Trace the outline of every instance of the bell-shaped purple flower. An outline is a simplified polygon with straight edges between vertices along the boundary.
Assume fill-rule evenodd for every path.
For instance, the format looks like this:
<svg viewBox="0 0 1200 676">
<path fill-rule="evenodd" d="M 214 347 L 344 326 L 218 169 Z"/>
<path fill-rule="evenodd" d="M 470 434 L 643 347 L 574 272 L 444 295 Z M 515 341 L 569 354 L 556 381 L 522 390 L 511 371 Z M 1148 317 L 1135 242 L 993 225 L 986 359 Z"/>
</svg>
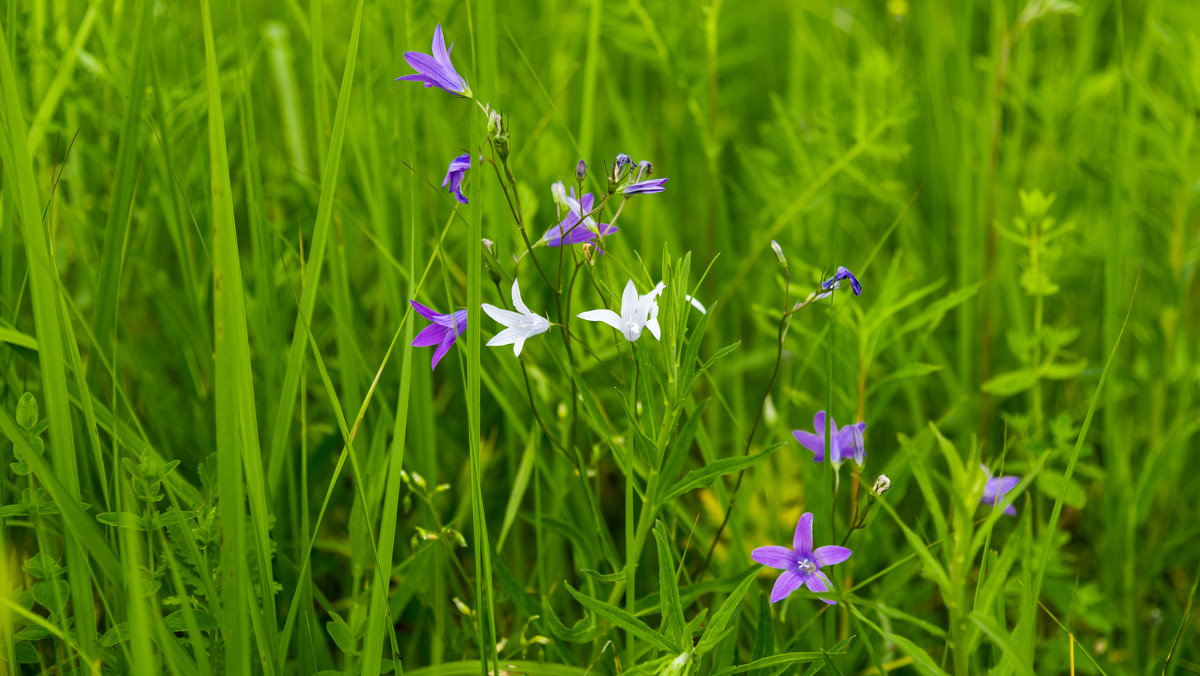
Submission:
<svg viewBox="0 0 1200 676">
<path fill-rule="evenodd" d="M 573 186 L 565 199 L 567 215 L 559 224 L 552 227 L 541 238 L 549 247 L 569 246 L 594 240 L 598 234 L 607 236 L 618 231 L 617 227 L 607 224 L 595 222 L 591 216 L 587 216 L 594 207 L 594 196 L 590 193 L 585 194 L 581 201 L 576 201 Z M 584 221 L 580 223 L 581 212 L 585 216 Z"/>
<path fill-rule="evenodd" d="M 784 571 L 776 581 L 769 600 L 773 604 L 782 600 L 803 585 L 815 593 L 827 592 L 832 586 L 831 580 L 819 569 L 846 561 L 853 554 L 849 548 L 831 545 L 813 549 L 812 527 L 813 515 L 807 511 L 801 517 L 796 527 L 792 549 L 781 546 L 770 546 L 757 548 L 751 554 L 751 558 L 758 563 Z M 835 600 L 822 598 L 826 604 L 836 604 Z"/>
<path fill-rule="evenodd" d="M 417 73 L 396 78 L 397 81 L 415 81 L 422 82 L 426 88 L 437 87 L 453 95 L 471 98 L 472 94 L 465 80 L 455 69 L 450 60 L 449 52 L 454 47 L 446 48 L 440 24 L 435 29 L 432 42 L 432 54 L 410 51 L 405 53 L 405 59 L 411 67 L 418 71 Z"/>
<path fill-rule="evenodd" d="M 468 152 L 455 158 L 450 162 L 447 173 L 441 186 L 454 195 L 459 202 L 463 204 L 468 204 L 468 201 L 461 191 L 461 185 L 467 170 L 471 168 L 471 160 Z"/>
<path fill-rule="evenodd" d="M 865 448 L 862 435 L 865 431 L 865 423 L 861 422 L 839 429 L 834 420 L 830 418 L 831 441 L 829 445 L 832 464 L 837 467 L 845 460 L 851 458 L 861 467 L 865 458 Z M 814 434 L 803 430 L 793 430 L 793 436 L 799 443 L 814 454 L 814 462 L 820 463 L 824 461 L 825 441 L 824 437 L 826 412 L 821 411 L 814 415 Z"/>
<path fill-rule="evenodd" d="M 1020 481 L 1020 477 L 1014 476 L 1007 476 L 993 477 L 990 471 L 986 466 L 981 464 L 981 468 L 985 475 L 986 481 L 983 493 L 980 500 L 980 504 L 993 507 L 997 506 L 1007 493 L 1014 489 Z M 1015 517 L 1017 513 L 1013 505 L 1008 503 L 1003 510 L 1004 514 Z"/>
<path fill-rule="evenodd" d="M 432 358 L 431 369 L 433 371 L 455 341 L 465 331 L 467 324 L 468 310 L 461 310 L 448 314 L 441 314 L 413 300 L 409 300 L 412 307 L 422 316 L 432 323 L 418 334 L 411 343 L 413 347 L 437 346 Z"/>
</svg>

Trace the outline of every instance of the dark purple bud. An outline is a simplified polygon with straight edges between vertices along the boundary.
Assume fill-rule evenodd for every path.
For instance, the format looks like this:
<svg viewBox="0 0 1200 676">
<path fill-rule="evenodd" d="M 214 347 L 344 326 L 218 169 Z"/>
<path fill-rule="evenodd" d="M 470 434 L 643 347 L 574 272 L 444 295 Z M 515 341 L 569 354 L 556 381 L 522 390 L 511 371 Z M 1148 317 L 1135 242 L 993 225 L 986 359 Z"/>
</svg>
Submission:
<svg viewBox="0 0 1200 676">
<path fill-rule="evenodd" d="M 584 160 L 580 159 L 577 165 L 575 174 L 577 182 L 581 183 L 585 180 L 587 173 L 587 166 Z"/>
</svg>

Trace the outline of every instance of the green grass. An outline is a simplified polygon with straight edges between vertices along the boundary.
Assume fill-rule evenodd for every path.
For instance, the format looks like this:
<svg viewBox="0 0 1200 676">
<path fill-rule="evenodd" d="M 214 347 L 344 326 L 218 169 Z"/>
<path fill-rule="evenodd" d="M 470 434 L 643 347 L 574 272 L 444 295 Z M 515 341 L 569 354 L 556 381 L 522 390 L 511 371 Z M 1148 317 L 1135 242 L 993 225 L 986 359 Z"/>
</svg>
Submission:
<svg viewBox="0 0 1200 676">
<path fill-rule="evenodd" d="M 1197 203 L 1200 9 L 1183 0 L 892 2 L 619 0 L 494 2 L 87 3 L 9 0 L 0 4 L 0 425 L 6 453 L 0 474 L 0 673 L 585 674 L 1200 674 L 1198 500 L 1200 233 Z M 597 218 L 620 226 L 590 262 L 580 247 L 525 249 L 559 219 L 550 184 L 602 195 L 617 152 L 654 162 L 654 175 L 671 177 L 665 193 L 608 202 Z M 753 548 L 788 543 L 801 513 L 813 512 L 816 545 L 845 543 L 854 556 L 830 568 L 832 606 L 802 588 L 777 605 L 767 602 L 778 573 L 750 560 Z M 865 421 L 866 466 L 817 464 L 791 436 L 824 409 L 841 425 Z M 645 331 L 636 344 L 576 314 L 619 305 L 627 279 L 644 293 L 662 279 L 658 341 Z M 410 72 L 403 52 L 425 51 L 439 22 L 476 101 L 393 79 Z M 514 358 L 480 303 L 510 308 L 514 274 L 528 306 L 554 324 Z M 427 324 L 408 300 L 442 311 L 468 310 L 468 327 L 432 373 L 430 348 L 410 345 Z M 842 264 L 863 281 L 862 297 L 842 291 L 784 316 Z M 981 505 L 983 465 L 1021 481 L 996 509 Z M 463 206 L 439 187 L 450 158 L 471 153 Z M 511 152 L 487 130 L 482 104 L 504 113 Z M 881 497 L 868 490 L 883 473 L 892 485 Z"/>
</svg>

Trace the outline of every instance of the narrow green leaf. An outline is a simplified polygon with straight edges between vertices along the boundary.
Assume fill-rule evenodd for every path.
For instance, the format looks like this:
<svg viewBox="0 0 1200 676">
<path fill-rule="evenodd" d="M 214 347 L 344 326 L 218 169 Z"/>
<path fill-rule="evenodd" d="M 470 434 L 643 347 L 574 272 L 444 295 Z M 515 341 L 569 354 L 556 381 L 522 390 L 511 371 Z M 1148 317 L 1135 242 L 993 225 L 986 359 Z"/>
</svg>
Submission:
<svg viewBox="0 0 1200 676">
<path fill-rule="evenodd" d="M 723 459 L 687 473 L 678 483 L 672 484 L 663 483 L 671 489 L 656 500 L 657 504 L 663 505 L 680 496 L 701 487 L 709 486 L 719 477 L 742 470 L 758 463 L 765 459 L 775 451 L 784 446 L 784 443 L 777 443 L 769 446 L 758 454 Z"/>
<path fill-rule="evenodd" d="M 618 627 L 635 635 L 662 650 L 673 653 L 683 652 L 683 647 L 673 645 L 643 622 L 623 609 L 590 597 L 576 590 L 568 583 L 564 583 L 565 588 L 585 609 L 602 617 Z"/>
<path fill-rule="evenodd" d="M 682 604 L 680 600 L 678 582 L 675 576 L 675 567 L 665 526 L 659 520 L 654 529 L 657 547 L 659 570 L 659 584 L 663 610 L 662 615 L 663 619 L 662 628 L 674 645 L 686 645 L 683 630 L 685 623 Z"/>
<path fill-rule="evenodd" d="M 741 582 L 725 600 L 719 610 L 715 613 L 696 646 L 697 655 L 704 655 L 717 645 L 723 636 L 726 627 L 732 618 L 747 591 L 756 578 L 760 567 L 755 567 Z"/>
</svg>

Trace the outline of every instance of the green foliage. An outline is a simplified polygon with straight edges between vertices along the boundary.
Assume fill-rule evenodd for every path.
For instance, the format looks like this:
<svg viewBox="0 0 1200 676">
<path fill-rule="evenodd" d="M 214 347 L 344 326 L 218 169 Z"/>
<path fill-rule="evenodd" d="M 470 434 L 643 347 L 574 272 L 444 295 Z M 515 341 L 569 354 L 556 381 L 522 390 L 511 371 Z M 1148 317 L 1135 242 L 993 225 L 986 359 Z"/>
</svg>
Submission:
<svg viewBox="0 0 1200 676">
<path fill-rule="evenodd" d="M 1177 0 L 1139 2 L 674 2 L 650 0 L 293 3 L 28 2 L 0 3 L 0 428 L 5 450 L 0 479 L 0 673 L 343 674 L 769 676 L 785 673 L 1178 674 L 1200 665 L 1194 602 L 1200 582 L 1196 447 L 1200 366 L 1197 95 L 1200 77 L 1200 6 Z M 775 572 L 750 560 L 755 547 L 788 543 L 801 513 L 816 514 L 817 544 L 846 544 L 853 557 L 830 568 L 830 606 L 802 591 L 771 605 Z M 791 436 L 823 409 L 841 425 L 864 421 L 866 464 L 820 465 Z M 474 99 L 395 81 L 440 23 Z M 566 216 L 550 184 L 594 195 L 593 218 L 620 228 L 592 247 L 546 247 L 541 235 Z M 645 293 L 661 280 L 657 338 L 647 328 L 636 342 L 579 312 L 620 308 L 626 280 Z M 529 308 L 553 324 L 514 356 L 480 303 L 509 308 L 515 279 Z M 468 326 L 434 372 L 412 301 L 469 315 Z M 617 152 L 650 161 L 666 192 L 625 199 L 608 180 Z M 469 154 L 464 206 L 439 187 L 449 159 Z M 863 281 L 863 295 L 817 288 L 841 264 Z M 998 501 L 986 501 L 983 466 L 1020 481 Z"/>
</svg>

